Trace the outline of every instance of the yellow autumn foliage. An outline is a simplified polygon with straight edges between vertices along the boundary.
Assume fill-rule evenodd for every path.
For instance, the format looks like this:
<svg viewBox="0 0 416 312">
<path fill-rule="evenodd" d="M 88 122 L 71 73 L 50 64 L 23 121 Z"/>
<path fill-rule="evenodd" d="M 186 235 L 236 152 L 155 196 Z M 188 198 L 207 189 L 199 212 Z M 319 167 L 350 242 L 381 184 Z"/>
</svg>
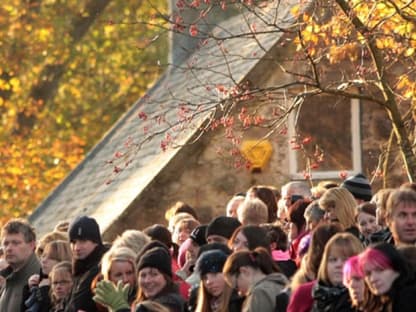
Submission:
<svg viewBox="0 0 416 312">
<path fill-rule="evenodd" d="M 137 21 L 163 26 L 166 21 L 157 17 L 166 14 L 166 1 L 110 1 L 103 11 L 98 14 L 83 36 L 77 41 L 70 35 L 74 27 L 82 27 L 77 22 L 79 18 L 91 16 L 88 12 L 87 4 L 95 0 L 80 1 L 74 0 L 60 1 L 54 0 L 29 2 L 17 0 L 2 0 L 0 4 L 0 91 L 0 157 L 1 161 L 0 172 L 0 224 L 15 216 L 27 216 L 46 196 L 82 159 L 86 153 L 128 107 L 134 103 L 146 90 L 146 86 L 156 80 L 164 68 L 156 65 L 158 60 L 162 63 L 166 62 L 167 38 L 160 27 L 137 27 Z M 159 35 L 160 40 L 140 51 L 135 48 L 135 38 L 153 38 Z M 49 95 L 49 89 L 41 91 L 42 83 L 57 80 L 56 90 Z M 62 75 L 56 79 L 56 74 L 62 69 Z"/>
</svg>

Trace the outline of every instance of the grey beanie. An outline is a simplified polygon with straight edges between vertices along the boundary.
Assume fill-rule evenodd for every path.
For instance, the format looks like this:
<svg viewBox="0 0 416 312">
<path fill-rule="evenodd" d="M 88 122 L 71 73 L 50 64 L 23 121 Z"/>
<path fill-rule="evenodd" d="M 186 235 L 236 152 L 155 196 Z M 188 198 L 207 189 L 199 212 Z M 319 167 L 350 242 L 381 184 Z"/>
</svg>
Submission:
<svg viewBox="0 0 416 312">
<path fill-rule="evenodd" d="M 372 193 L 371 186 L 369 181 L 362 173 L 355 175 L 345 180 L 340 186 L 348 190 L 355 197 L 353 198 L 360 199 L 366 201 L 370 201 L 372 197 Z"/>
</svg>

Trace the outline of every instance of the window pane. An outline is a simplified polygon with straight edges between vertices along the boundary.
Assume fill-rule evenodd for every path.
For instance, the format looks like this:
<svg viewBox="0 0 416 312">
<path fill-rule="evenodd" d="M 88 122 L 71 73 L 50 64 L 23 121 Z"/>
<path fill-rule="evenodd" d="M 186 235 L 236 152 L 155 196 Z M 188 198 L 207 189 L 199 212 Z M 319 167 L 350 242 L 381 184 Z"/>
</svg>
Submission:
<svg viewBox="0 0 416 312">
<path fill-rule="evenodd" d="M 315 170 L 320 171 L 343 170 L 353 170 L 352 149 L 351 118 L 351 100 L 343 98 L 337 98 L 330 96 L 315 96 L 304 100 L 296 127 L 298 133 L 302 136 L 312 136 L 312 142 L 305 146 L 308 154 L 313 155 L 318 151 L 322 150 L 324 156 L 323 160 Z M 297 151 L 297 171 L 300 172 L 306 168 L 306 157 L 301 151 Z M 359 129 L 354 129 L 354 131 L 359 131 Z"/>
</svg>

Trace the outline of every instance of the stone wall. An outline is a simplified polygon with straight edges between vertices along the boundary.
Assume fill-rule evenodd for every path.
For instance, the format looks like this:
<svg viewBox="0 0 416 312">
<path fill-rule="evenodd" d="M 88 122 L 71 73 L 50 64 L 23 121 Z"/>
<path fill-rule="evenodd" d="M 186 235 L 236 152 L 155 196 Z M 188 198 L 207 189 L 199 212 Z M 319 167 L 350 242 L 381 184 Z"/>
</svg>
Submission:
<svg viewBox="0 0 416 312">
<path fill-rule="evenodd" d="M 260 172 L 254 173 L 244 168 L 234 168 L 235 156 L 231 156 L 229 143 L 225 138 L 224 129 L 219 129 L 208 132 L 200 139 L 196 143 L 182 147 L 179 153 L 163 171 L 126 211 L 125 215 L 112 225 L 105 234 L 108 239 L 112 238 L 123 230 L 129 228 L 136 228 L 141 229 L 154 223 L 166 223 L 164 216 L 165 211 L 177 201 L 183 201 L 189 204 L 197 210 L 202 222 L 207 222 L 214 216 L 225 214 L 225 205 L 234 193 L 246 191 L 249 187 L 256 184 L 271 185 L 279 188 L 285 183 L 291 180 L 289 169 L 289 151 L 288 136 L 276 132 L 268 138 L 273 147 L 271 158 L 266 167 Z M 370 177 L 377 168 L 380 154 L 384 147 L 390 133 L 391 126 L 383 109 L 374 104 L 361 102 L 361 128 L 354 131 L 361 131 L 361 141 L 363 173 Z M 253 87 L 265 88 L 289 82 L 291 77 L 281 72 L 278 62 L 285 62 L 286 56 L 291 54 L 291 46 L 284 49 L 277 47 L 269 52 L 264 61 L 247 76 L 247 82 Z M 396 186 L 404 182 L 404 178 L 400 157 L 395 153 L 390 164 L 388 186 Z M 244 131 L 244 140 L 261 139 L 270 129 L 255 128 Z M 273 103 L 258 109 L 266 116 L 270 116 L 273 108 L 278 103 Z M 258 107 L 255 99 L 235 108 L 234 113 L 236 118 L 242 105 L 246 105 L 249 108 Z M 329 135 L 324 126 L 326 121 L 320 120 L 310 120 L 323 124 L 321 136 Z M 377 190 L 382 186 L 380 178 L 374 180 L 373 189 Z M 294 66 L 299 66 L 299 64 L 288 64 Z"/>
</svg>

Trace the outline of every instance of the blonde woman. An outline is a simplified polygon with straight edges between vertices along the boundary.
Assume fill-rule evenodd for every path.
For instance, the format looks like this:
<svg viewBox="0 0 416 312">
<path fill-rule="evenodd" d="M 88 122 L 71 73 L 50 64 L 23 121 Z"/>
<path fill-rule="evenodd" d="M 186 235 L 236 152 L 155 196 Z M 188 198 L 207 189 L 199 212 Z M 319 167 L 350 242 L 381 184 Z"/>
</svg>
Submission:
<svg viewBox="0 0 416 312">
<path fill-rule="evenodd" d="M 39 240 L 37 244 L 35 252 L 39 259 L 41 258 L 43 251 L 44 253 L 45 246 L 49 243 L 53 241 L 61 240 L 64 241 L 68 241 L 68 237 L 67 233 L 62 232 L 58 231 L 54 231 L 46 234 L 42 237 Z"/>
<path fill-rule="evenodd" d="M 324 311 L 332 312 L 349 311 L 353 311 L 349 298 L 348 291 L 343 285 L 343 268 L 344 264 L 349 257 L 359 254 L 363 249 L 362 243 L 353 235 L 349 233 L 337 233 L 326 244 L 318 271 L 317 276 L 317 280 L 307 283 L 301 285 L 292 293 L 287 311 L 289 312 Z"/>
<path fill-rule="evenodd" d="M 134 230 L 130 229 L 125 231 L 119 236 L 115 239 L 112 245 L 111 249 L 113 249 L 117 247 L 127 247 L 129 248 L 135 252 L 135 254 L 139 254 L 142 250 L 143 247 L 151 241 L 151 238 L 146 234 L 142 231 L 138 230 Z"/>
<path fill-rule="evenodd" d="M 356 225 L 356 208 L 357 204 L 353 196 L 347 189 L 339 187 L 335 187 L 337 188 L 332 188 L 326 191 L 319 200 L 319 204 L 325 212 L 324 218 L 329 222 L 334 223 L 339 223 L 342 227 L 344 231 L 349 232 L 353 234 L 357 237 L 359 237 L 359 231 Z"/>
<path fill-rule="evenodd" d="M 168 308 L 172 312 L 184 312 L 186 305 L 185 300 L 180 296 L 178 287 L 174 283 L 172 279 L 172 272 L 171 259 L 168 250 L 164 247 L 156 247 L 146 251 L 140 258 L 137 268 L 138 272 L 138 289 L 137 296 L 132 305 L 127 302 L 126 297 L 129 288 L 120 281 L 115 285 L 111 282 L 107 280 L 103 280 L 97 283 L 95 296 L 93 298 L 96 302 L 107 307 L 111 311 L 140 311 L 140 304 L 144 301 L 153 301 L 163 305 Z"/>
<path fill-rule="evenodd" d="M 181 246 L 190 235 L 193 230 L 198 226 L 200 225 L 199 221 L 196 220 L 192 218 L 186 218 L 179 221 L 174 225 L 174 229 L 172 235 L 172 241 L 179 246 Z"/>
<path fill-rule="evenodd" d="M 303 284 L 310 282 L 316 279 L 317 273 L 322 259 L 323 253 L 325 246 L 331 237 L 338 233 L 342 231 L 341 227 L 337 224 L 321 224 L 312 232 L 310 244 L 308 250 L 306 254 L 303 258 L 300 267 L 294 275 L 291 281 L 291 291 L 295 292 L 297 288 Z"/>
<path fill-rule="evenodd" d="M 128 303 L 131 304 L 134 300 L 136 296 L 137 292 L 137 278 L 136 255 L 130 248 L 124 247 L 118 247 L 116 248 L 112 248 L 106 253 L 104 255 L 102 259 L 101 272 L 104 280 L 108 280 L 112 282 L 116 285 L 120 280 L 123 285 L 129 284 Z"/>
</svg>

